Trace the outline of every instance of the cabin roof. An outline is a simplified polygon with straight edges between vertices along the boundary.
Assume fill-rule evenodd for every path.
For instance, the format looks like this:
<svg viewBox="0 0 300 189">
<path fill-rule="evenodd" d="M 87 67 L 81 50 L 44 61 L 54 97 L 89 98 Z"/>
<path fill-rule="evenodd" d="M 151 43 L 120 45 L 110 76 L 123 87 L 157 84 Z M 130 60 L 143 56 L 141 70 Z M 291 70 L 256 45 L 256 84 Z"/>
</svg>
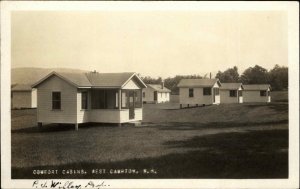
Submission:
<svg viewBox="0 0 300 189">
<path fill-rule="evenodd" d="M 15 92 L 16 91 L 32 91 L 32 89 L 30 85 L 28 84 L 18 84 L 14 86 L 14 87 L 10 90 Z"/>
<path fill-rule="evenodd" d="M 222 83 L 222 87 L 221 85 L 220 89 L 229 90 L 237 90 L 241 87 L 243 90 L 243 86 L 242 83 Z"/>
<path fill-rule="evenodd" d="M 153 88 L 155 91 L 162 92 L 171 92 L 171 90 L 165 87 L 163 89 L 161 84 L 147 84 L 147 87 Z"/>
<path fill-rule="evenodd" d="M 124 86 L 130 79 L 135 78 L 136 81 L 139 82 L 142 87 L 143 88 L 147 87 L 146 86 L 140 78 L 134 72 L 116 73 L 100 73 L 96 72 L 82 73 L 70 73 L 56 72 L 52 72 L 42 79 L 33 85 L 32 87 L 37 87 L 38 85 L 42 83 L 49 78 L 55 75 L 66 81 L 71 84 L 77 87 L 87 87 L 108 88 L 120 88 Z"/>
<path fill-rule="evenodd" d="M 243 85 L 245 91 L 246 90 L 264 90 L 271 89 L 271 86 L 268 84 L 251 84 L 247 85 Z"/>
<path fill-rule="evenodd" d="M 219 86 L 221 86 L 221 84 L 219 80 L 220 79 L 208 79 L 204 78 L 206 79 L 181 79 L 178 85 L 176 86 L 181 87 L 211 87 L 215 85 L 215 83 L 218 83 Z"/>
</svg>

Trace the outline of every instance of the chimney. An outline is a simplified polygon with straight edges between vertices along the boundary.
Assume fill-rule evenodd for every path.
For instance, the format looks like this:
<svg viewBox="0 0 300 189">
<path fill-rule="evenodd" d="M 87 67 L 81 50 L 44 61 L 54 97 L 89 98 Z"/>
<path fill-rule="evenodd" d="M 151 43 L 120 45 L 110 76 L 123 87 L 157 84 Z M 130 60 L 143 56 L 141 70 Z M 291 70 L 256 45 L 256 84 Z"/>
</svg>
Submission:
<svg viewBox="0 0 300 189">
<path fill-rule="evenodd" d="M 161 88 L 164 89 L 164 81 L 162 81 L 161 84 Z"/>
<path fill-rule="evenodd" d="M 210 71 L 210 80 L 212 77 L 212 75 Z"/>
</svg>

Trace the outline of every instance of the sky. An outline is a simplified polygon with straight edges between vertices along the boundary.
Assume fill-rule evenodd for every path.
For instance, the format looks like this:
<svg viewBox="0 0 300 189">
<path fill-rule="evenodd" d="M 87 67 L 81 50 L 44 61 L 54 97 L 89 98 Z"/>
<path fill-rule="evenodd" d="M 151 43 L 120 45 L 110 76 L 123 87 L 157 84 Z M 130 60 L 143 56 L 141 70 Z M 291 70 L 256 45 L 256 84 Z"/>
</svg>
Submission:
<svg viewBox="0 0 300 189">
<path fill-rule="evenodd" d="M 100 72 L 137 72 L 144 76 L 161 77 L 165 78 L 180 75 L 198 74 L 202 75 L 222 71 L 234 66 L 238 67 L 240 74 L 247 68 L 259 65 L 267 69 L 272 69 L 276 63 L 282 66 L 288 66 L 287 29 L 287 16 L 285 12 L 275 11 L 181 11 L 81 11 L 17 11 L 12 13 L 11 27 L 12 41 L 12 68 L 23 67 L 55 68 L 59 67 L 88 70 L 96 70 Z"/>
</svg>

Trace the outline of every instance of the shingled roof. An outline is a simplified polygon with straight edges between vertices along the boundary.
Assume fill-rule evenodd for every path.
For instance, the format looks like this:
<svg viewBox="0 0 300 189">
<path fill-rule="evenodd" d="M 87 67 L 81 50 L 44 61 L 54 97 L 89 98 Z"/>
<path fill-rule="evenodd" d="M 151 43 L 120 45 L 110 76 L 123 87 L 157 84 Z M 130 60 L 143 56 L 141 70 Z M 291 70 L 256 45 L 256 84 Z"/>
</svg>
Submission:
<svg viewBox="0 0 300 189">
<path fill-rule="evenodd" d="M 248 85 L 243 85 L 244 89 L 245 90 L 266 90 L 270 88 L 271 91 L 271 86 L 268 84 L 250 84 Z"/>
<path fill-rule="evenodd" d="M 53 76 L 57 76 L 71 84 L 77 87 L 88 87 L 109 88 L 120 88 L 124 86 L 131 78 L 135 77 L 135 80 L 141 84 L 141 86 L 146 87 L 146 86 L 143 82 L 134 72 L 116 73 L 100 73 L 96 72 L 82 73 L 74 73 L 52 72 L 42 79 L 33 85 L 32 87 L 36 87 L 44 81 Z"/>
<path fill-rule="evenodd" d="M 11 90 L 12 91 L 31 91 L 32 89 L 30 85 L 26 84 L 18 84 L 14 86 Z"/>
<path fill-rule="evenodd" d="M 162 88 L 162 85 L 158 84 L 147 84 L 147 86 L 152 88 L 156 91 L 161 92 L 170 92 L 172 91 L 167 88 L 166 87 Z"/>
<path fill-rule="evenodd" d="M 220 87 L 221 85 L 221 84 L 219 80 L 217 79 L 181 79 L 181 80 L 177 86 L 178 87 L 211 87 L 216 84 L 217 82 Z"/>
<path fill-rule="evenodd" d="M 222 83 L 222 86 L 220 87 L 221 91 L 222 89 L 225 90 L 237 90 L 241 87 L 243 90 L 243 86 L 242 83 Z"/>
</svg>

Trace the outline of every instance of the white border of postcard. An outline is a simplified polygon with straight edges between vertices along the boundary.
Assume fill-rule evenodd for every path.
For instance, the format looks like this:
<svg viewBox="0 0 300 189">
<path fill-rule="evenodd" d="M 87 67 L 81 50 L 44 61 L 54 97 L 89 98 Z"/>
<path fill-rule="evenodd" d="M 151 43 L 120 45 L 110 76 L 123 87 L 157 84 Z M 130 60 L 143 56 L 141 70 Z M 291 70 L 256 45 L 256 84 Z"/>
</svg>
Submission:
<svg viewBox="0 0 300 189">
<path fill-rule="evenodd" d="M 299 178 L 299 4 L 297 1 L 283 2 L 171 2 L 173 1 L 159 2 L 152 1 L 144 2 L 138 2 L 122 1 L 116 2 L 112 1 L 108 2 L 76 2 L 66 1 L 60 2 L 22 1 L 18 2 L 8 1 L 2 1 L 1 4 L 1 183 L 1 188 L 31 188 L 34 180 L 26 179 L 11 179 L 11 137 L 10 98 L 11 59 L 10 54 L 11 45 L 10 36 L 10 15 L 11 11 L 26 10 L 36 10 L 43 11 L 50 10 L 63 11 L 67 10 L 80 11 L 105 11 L 133 10 L 143 11 L 160 10 L 164 11 L 173 10 L 225 11 L 247 11 L 251 10 L 256 11 L 265 11 L 269 10 L 286 11 L 288 14 L 288 37 L 289 97 L 289 179 L 110 179 L 101 179 L 110 185 L 102 188 L 299 188 Z M 69 179 L 77 184 L 85 184 L 90 180 L 81 179 L 75 180 Z M 48 181 L 44 179 L 38 181 Z M 60 179 L 54 179 L 56 182 Z"/>
</svg>

